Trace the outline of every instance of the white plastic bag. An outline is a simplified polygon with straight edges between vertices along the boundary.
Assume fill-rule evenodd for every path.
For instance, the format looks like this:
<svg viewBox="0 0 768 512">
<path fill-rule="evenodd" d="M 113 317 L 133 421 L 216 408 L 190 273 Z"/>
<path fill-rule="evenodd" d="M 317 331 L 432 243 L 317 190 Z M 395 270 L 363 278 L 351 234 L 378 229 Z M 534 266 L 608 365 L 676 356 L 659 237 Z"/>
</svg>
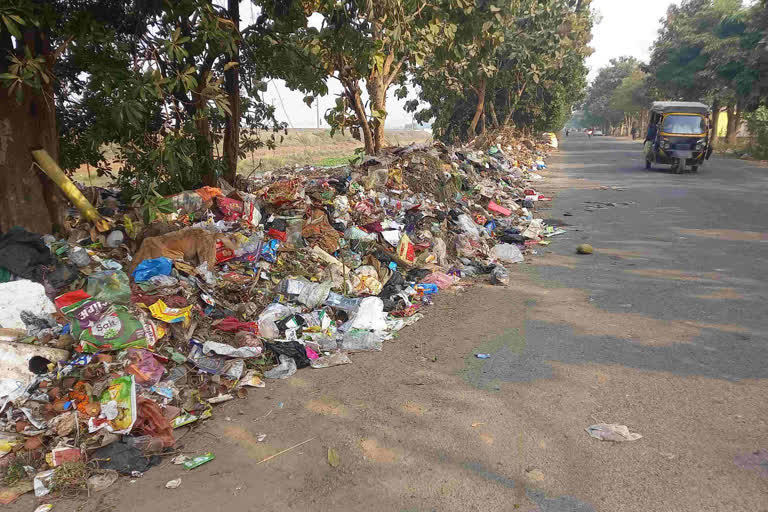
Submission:
<svg viewBox="0 0 768 512">
<path fill-rule="evenodd" d="M 478 227 L 467 214 L 461 214 L 457 219 L 457 225 L 463 232 L 468 234 L 474 238 L 480 238 L 480 232 Z"/>
<path fill-rule="evenodd" d="M 56 313 L 56 307 L 46 295 L 44 285 L 28 280 L 19 280 L 0 284 L 0 327 L 11 329 L 25 329 L 26 327 L 20 316 L 22 311 L 28 311 L 40 316 Z"/>
<path fill-rule="evenodd" d="M 270 339 L 276 339 L 279 335 L 279 330 L 276 324 L 276 322 L 292 314 L 292 310 L 288 307 L 282 304 L 276 303 L 271 303 L 261 313 L 258 320 L 259 334 L 264 337 Z"/>
<path fill-rule="evenodd" d="M 491 259 L 501 261 L 508 263 L 518 263 L 524 261 L 524 257 L 517 246 L 513 244 L 505 244 L 498 244 L 491 249 L 490 255 Z"/>
<path fill-rule="evenodd" d="M 355 329 L 374 330 L 387 330 L 386 320 L 387 314 L 384 310 L 384 305 L 382 300 L 377 297 L 366 297 L 361 300 L 358 308 L 349 320 L 345 326 L 345 330 Z"/>
</svg>

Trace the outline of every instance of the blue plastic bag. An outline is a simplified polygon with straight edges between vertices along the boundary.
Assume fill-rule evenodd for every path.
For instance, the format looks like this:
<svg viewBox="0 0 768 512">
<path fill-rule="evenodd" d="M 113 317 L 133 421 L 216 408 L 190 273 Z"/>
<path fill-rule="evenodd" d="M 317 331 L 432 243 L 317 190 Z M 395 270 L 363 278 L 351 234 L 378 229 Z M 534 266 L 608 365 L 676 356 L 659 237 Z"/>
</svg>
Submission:
<svg viewBox="0 0 768 512">
<path fill-rule="evenodd" d="M 158 275 L 170 275 L 172 267 L 172 262 L 169 258 L 163 257 L 143 260 L 135 269 L 132 274 L 132 276 L 135 282 L 141 282 L 149 280 L 152 277 Z"/>
</svg>

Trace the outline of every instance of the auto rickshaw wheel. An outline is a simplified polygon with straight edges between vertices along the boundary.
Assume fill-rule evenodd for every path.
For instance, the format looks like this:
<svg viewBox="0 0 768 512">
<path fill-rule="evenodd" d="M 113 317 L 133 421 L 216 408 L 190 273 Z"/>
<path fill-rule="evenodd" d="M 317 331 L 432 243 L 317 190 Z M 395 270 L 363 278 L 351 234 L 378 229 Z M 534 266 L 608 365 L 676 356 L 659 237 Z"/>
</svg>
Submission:
<svg viewBox="0 0 768 512">
<path fill-rule="evenodd" d="M 698 170 L 699 166 L 698 165 L 695 165 L 691 166 L 691 172 L 695 173 L 699 171 Z"/>
<path fill-rule="evenodd" d="M 677 159 L 677 161 L 673 164 L 672 168 L 673 172 L 677 174 L 681 174 L 684 172 L 685 168 L 685 160 L 683 159 Z"/>
</svg>

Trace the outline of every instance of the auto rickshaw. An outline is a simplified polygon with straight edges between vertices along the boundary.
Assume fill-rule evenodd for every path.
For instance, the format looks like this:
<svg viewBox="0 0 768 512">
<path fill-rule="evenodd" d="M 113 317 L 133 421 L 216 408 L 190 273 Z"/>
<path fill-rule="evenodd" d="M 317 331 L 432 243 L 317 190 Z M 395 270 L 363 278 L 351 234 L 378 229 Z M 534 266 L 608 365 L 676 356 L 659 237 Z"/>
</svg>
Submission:
<svg viewBox="0 0 768 512">
<path fill-rule="evenodd" d="M 650 169 L 653 163 L 672 165 L 673 172 L 681 174 L 689 164 L 691 172 L 697 172 L 699 167 L 710 157 L 712 150 L 710 131 L 711 131 L 710 109 L 707 105 L 696 102 L 668 102 L 654 102 L 651 107 L 650 120 L 644 147 L 646 169 Z"/>
</svg>

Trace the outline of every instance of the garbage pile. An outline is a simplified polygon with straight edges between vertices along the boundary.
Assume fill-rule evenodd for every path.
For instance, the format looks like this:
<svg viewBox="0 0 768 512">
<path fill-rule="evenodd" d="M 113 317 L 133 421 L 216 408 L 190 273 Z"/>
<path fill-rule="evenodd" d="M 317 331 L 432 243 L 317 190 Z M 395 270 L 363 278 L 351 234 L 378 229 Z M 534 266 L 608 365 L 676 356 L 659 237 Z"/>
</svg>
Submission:
<svg viewBox="0 0 768 512">
<path fill-rule="evenodd" d="M 302 368 L 323 368 L 352 363 L 351 353 L 380 350 L 405 327 L 419 321 L 425 309 L 442 291 L 480 275 L 501 286 L 510 282 L 506 265 L 523 261 L 527 246 L 548 243 L 547 237 L 560 233 L 533 216 L 537 202 L 548 200 L 532 186 L 541 178 L 549 140 L 520 140 L 502 136 L 485 149 L 447 147 L 439 143 L 390 148 L 353 166 L 288 169 L 166 197 L 165 209 L 147 217 L 145 209 L 124 207 L 113 190 L 84 190 L 110 224 L 110 231 L 101 232 L 84 216 L 72 211 L 63 237 L 39 236 L 17 227 L 0 236 L 0 469 L 15 492 L 5 493 L 6 501 L 33 489 L 37 496 L 62 490 L 58 470 L 78 466 L 92 491 L 110 485 L 119 474 L 141 474 L 175 446 L 175 430 L 211 418 L 214 404 L 245 398 L 249 389 L 264 387 L 269 379 L 286 379 Z M 193 460 L 205 462 L 214 455 L 201 455 Z"/>
</svg>

